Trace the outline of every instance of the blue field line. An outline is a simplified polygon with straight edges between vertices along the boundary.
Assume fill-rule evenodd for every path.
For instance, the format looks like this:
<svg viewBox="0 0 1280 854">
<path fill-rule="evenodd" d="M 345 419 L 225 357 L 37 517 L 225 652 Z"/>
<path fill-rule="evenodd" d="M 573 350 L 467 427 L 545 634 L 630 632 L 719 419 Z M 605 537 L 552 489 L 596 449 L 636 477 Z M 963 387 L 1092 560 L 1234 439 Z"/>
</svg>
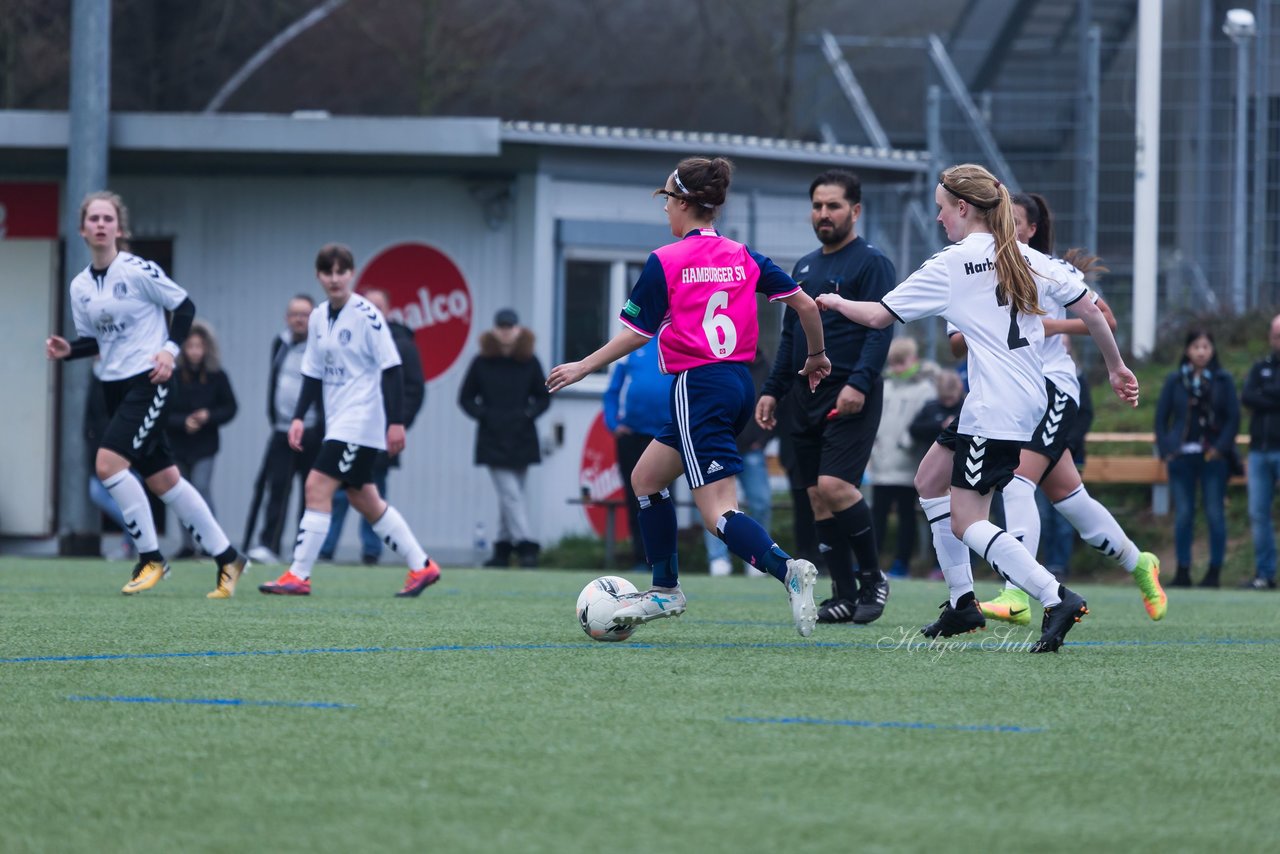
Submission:
<svg viewBox="0 0 1280 854">
<path fill-rule="evenodd" d="M 284 707 L 295 708 L 340 709 L 357 708 L 350 704 L 326 702 L 274 701 L 248 700 L 236 698 L 174 698 L 134 696 L 83 696 L 73 695 L 66 697 L 68 701 L 83 702 L 99 702 L 157 704 L 208 705 L 230 707 Z"/>
<path fill-rule="evenodd" d="M 198 658 L 265 657 L 279 656 L 408 653 L 521 651 L 575 650 L 579 651 L 638 650 L 818 649 L 823 650 L 862 649 L 890 651 L 893 647 L 882 647 L 874 642 L 824 641 L 681 643 L 653 643 L 631 642 L 616 644 L 595 644 L 585 640 L 561 643 L 513 644 L 445 644 L 416 647 L 354 647 L 308 648 L 292 650 L 219 650 L 143 653 L 114 653 L 0 658 L 0 664 L 51 663 Z M 1148 640 L 1084 641 L 1067 643 L 1067 647 L 1094 647 L 1195 646 L 1226 645 L 1280 645 L 1280 639 L 1202 639 L 1198 640 Z M 979 641 L 974 641 L 969 648 L 984 652 Z M 927 641 L 922 641 L 917 651 L 927 651 Z"/>
<path fill-rule="evenodd" d="M 981 724 L 971 725 L 949 724 L 938 724 L 926 722 L 876 721 L 841 720 L 800 717 L 728 717 L 728 721 L 740 723 L 765 724 L 789 724 L 835 726 L 863 728 L 908 729 L 943 731 L 1016 733 L 1037 733 L 1046 731 L 1044 727 L 1028 727 L 1012 725 Z"/>
</svg>

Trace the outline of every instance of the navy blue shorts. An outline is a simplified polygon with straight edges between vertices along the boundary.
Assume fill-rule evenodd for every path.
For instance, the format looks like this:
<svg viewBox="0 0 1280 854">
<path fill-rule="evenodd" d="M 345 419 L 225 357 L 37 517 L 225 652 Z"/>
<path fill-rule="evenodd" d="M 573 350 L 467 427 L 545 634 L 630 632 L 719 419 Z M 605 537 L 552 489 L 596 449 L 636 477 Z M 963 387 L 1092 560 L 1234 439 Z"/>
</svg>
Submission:
<svg viewBox="0 0 1280 854">
<path fill-rule="evenodd" d="M 754 415 L 755 389 L 747 364 L 738 362 L 703 365 L 678 374 L 671 388 L 671 420 L 655 439 L 680 453 L 690 490 L 742 472 L 742 458 L 738 450 L 737 437 Z"/>
</svg>

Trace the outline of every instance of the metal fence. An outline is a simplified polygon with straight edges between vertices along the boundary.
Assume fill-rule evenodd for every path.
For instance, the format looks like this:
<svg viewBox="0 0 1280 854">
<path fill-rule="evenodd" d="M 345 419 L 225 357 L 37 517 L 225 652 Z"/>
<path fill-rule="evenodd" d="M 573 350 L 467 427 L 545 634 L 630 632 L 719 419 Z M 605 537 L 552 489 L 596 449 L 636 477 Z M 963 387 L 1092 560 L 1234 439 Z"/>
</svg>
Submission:
<svg viewBox="0 0 1280 854">
<path fill-rule="evenodd" d="M 1227 314 L 1280 305 L 1280 68 L 1280 0 L 1256 0 L 1257 34 L 1242 48 L 1224 34 L 1221 4 L 1190 0 L 1166 4 L 1162 45 L 1157 328 L 1179 325 L 1192 315 Z M 934 52 L 942 42 L 925 37 L 900 43 L 902 50 L 915 50 L 926 69 L 923 93 L 898 92 L 896 97 L 920 97 L 926 146 L 940 165 L 968 161 L 1006 164 L 1012 184 L 1047 197 L 1054 211 L 1057 253 L 1079 245 L 1101 256 L 1109 271 L 1099 285 L 1119 314 L 1128 315 L 1133 272 L 1136 52 L 1135 26 L 1110 43 L 1095 28 L 1087 51 L 1024 38 L 1014 41 L 1007 65 L 1020 73 L 1002 75 L 988 91 L 960 93 Z M 943 238 L 934 225 L 931 182 L 913 197 L 903 186 L 877 188 L 872 194 L 900 234 L 893 253 L 901 271 L 913 269 Z M 1243 196 L 1237 188 L 1237 88 L 1243 78 Z M 910 203 L 914 197 L 923 208 L 929 235 Z M 858 49 L 845 52 L 851 69 L 858 70 Z M 1130 327 L 1122 322 L 1118 337 L 1127 344 Z M 962 53 L 964 44 L 948 47 Z"/>
</svg>

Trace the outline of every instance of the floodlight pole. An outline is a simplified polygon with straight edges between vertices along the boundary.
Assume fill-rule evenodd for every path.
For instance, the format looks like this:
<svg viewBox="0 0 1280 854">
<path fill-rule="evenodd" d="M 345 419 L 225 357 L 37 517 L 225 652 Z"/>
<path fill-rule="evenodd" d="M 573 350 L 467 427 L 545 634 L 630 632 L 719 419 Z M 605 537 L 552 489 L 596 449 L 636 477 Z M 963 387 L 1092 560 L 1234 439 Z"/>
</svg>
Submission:
<svg viewBox="0 0 1280 854">
<path fill-rule="evenodd" d="M 85 194 L 106 188 L 109 144 L 111 0 L 72 0 L 72 11 L 67 173 L 62 214 L 62 229 L 65 240 L 65 270 L 68 276 L 89 265 L 89 251 L 79 236 L 79 206 Z M 91 468 L 81 423 L 89 389 L 91 365 L 88 360 L 61 363 L 58 475 L 58 521 L 59 553 L 63 555 L 99 555 L 100 538 L 92 506 L 88 499 L 88 478 Z M 69 299 L 62 311 L 62 332 L 67 338 L 76 338 Z"/>
<path fill-rule="evenodd" d="M 1135 152 L 1133 262 L 1133 319 L 1132 350 L 1139 358 L 1154 350 L 1157 311 L 1158 267 L 1158 204 L 1160 169 L 1161 34 L 1163 13 L 1161 0 L 1139 0 L 1138 18 L 1135 111 Z"/>
<path fill-rule="evenodd" d="M 1248 106 L 1250 54 L 1256 31 L 1252 13 L 1242 9 L 1233 9 L 1228 11 L 1223 30 L 1236 45 L 1236 80 L 1233 187 L 1232 260 L 1231 289 L 1233 310 L 1238 316 L 1244 312 L 1247 304 L 1247 238 L 1249 230 L 1246 222 L 1248 155 Z"/>
</svg>

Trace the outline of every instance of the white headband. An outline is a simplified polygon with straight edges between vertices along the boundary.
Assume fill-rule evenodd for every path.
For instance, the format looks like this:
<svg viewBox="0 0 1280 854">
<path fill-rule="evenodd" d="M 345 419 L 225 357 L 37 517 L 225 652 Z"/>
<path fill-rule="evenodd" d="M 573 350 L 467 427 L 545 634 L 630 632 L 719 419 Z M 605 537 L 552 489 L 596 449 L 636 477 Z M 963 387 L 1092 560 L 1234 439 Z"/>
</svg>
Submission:
<svg viewBox="0 0 1280 854">
<path fill-rule="evenodd" d="M 691 196 L 691 194 L 678 175 L 678 168 L 672 172 L 671 177 L 673 181 L 680 193 L 686 196 Z M 707 209 L 714 209 L 714 205 L 699 201 L 698 204 Z"/>
</svg>

